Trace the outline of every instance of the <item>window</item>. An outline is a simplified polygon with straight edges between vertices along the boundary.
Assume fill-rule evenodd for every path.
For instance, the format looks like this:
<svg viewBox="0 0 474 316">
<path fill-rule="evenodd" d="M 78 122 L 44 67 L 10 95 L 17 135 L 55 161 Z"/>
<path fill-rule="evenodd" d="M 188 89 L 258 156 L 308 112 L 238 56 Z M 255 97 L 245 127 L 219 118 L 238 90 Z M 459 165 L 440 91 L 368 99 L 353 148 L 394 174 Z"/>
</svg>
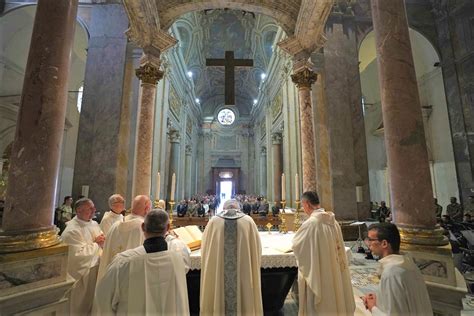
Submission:
<svg viewBox="0 0 474 316">
<path fill-rule="evenodd" d="M 235 120 L 235 115 L 233 111 L 229 109 L 222 109 L 218 114 L 218 121 L 223 125 L 232 125 Z"/>
<path fill-rule="evenodd" d="M 77 107 L 79 114 L 81 111 L 82 102 L 83 94 L 83 86 L 82 86 L 78 89 L 77 100 Z"/>
</svg>

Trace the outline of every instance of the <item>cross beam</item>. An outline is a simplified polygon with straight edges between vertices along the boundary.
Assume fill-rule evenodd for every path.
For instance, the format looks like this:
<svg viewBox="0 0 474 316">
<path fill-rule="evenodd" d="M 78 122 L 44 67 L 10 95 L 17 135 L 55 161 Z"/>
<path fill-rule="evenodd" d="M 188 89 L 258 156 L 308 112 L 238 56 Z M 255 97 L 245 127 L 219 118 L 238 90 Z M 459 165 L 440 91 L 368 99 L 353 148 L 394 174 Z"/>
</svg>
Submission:
<svg viewBox="0 0 474 316">
<path fill-rule="evenodd" d="M 206 59 L 206 66 L 225 66 L 225 105 L 235 105 L 235 67 L 253 67 L 253 60 L 249 59 L 234 59 L 234 51 L 225 51 L 225 59 Z"/>
</svg>

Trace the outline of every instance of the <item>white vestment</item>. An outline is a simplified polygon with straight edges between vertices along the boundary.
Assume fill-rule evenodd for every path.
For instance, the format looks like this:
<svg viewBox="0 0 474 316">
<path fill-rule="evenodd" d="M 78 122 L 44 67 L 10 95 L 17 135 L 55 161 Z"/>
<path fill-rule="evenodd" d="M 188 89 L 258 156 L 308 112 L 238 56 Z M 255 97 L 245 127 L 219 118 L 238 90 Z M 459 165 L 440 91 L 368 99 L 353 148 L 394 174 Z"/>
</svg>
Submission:
<svg viewBox="0 0 474 316">
<path fill-rule="evenodd" d="M 99 260 L 102 250 L 98 244 L 94 242 L 95 238 L 102 234 L 98 223 L 92 220 L 87 222 L 79 219 L 75 216 L 72 220 L 68 222 L 66 227 L 61 236 L 64 243 L 69 246 L 68 255 L 68 273 L 76 280 L 68 296 L 70 301 L 70 315 L 82 315 L 90 313 L 96 282 Z"/>
<path fill-rule="evenodd" d="M 116 213 L 112 211 L 109 211 L 105 212 L 100 223 L 100 228 L 106 236 L 112 226 L 117 222 L 123 222 L 123 218 L 124 218 L 122 214 L 116 214 Z"/>
<path fill-rule="evenodd" d="M 237 310 L 237 315 L 263 315 L 263 307 L 262 303 L 260 270 L 261 266 L 261 243 L 256 226 L 252 218 L 246 215 L 238 219 L 234 219 L 237 223 L 237 238 L 236 242 L 237 248 L 236 266 L 238 279 L 236 288 Z M 201 272 L 200 305 L 200 311 L 201 315 L 224 315 L 225 307 L 225 297 L 226 293 L 224 285 L 224 270 L 229 267 L 224 267 L 224 228 L 226 219 L 215 216 L 208 223 L 203 234 L 201 251 L 202 255 Z"/>
<path fill-rule="evenodd" d="M 411 258 L 401 255 L 392 254 L 379 260 L 382 270 L 379 291 L 376 296 L 376 305 L 372 310 L 372 315 L 389 315 L 393 316 L 400 315 L 415 316 L 433 315 L 431 304 L 428 292 L 420 270 L 416 265 Z"/>
<path fill-rule="evenodd" d="M 144 218 L 137 215 L 131 214 L 126 217 L 124 222 L 118 222 L 113 225 L 106 236 L 104 247 L 103 255 L 102 255 L 97 279 L 100 280 L 107 270 L 107 266 L 111 263 L 115 255 L 126 250 L 135 248 L 143 244 L 145 238 L 143 234 L 141 226 L 144 221 Z"/>
<path fill-rule="evenodd" d="M 141 246 L 118 254 L 103 277 L 98 283 L 94 304 L 96 315 L 189 315 L 189 310 L 185 268 L 182 258 L 176 251 L 165 251 L 150 253 L 146 253 L 145 248 Z"/>
<path fill-rule="evenodd" d="M 335 219 L 334 213 L 319 209 L 314 211 L 302 225 L 293 238 L 293 250 L 297 259 L 298 269 L 299 309 L 299 315 L 354 315 L 355 305 L 350 275 L 341 228 Z"/>
</svg>

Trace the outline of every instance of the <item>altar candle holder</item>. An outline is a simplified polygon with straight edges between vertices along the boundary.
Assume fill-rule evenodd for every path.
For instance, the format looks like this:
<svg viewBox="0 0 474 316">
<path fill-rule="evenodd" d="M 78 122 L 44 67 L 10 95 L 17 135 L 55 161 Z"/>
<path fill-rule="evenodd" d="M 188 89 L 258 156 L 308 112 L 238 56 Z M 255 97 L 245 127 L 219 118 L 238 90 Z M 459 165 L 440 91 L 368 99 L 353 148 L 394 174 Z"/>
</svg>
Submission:
<svg viewBox="0 0 474 316">
<path fill-rule="evenodd" d="M 169 219 L 170 229 L 174 228 L 173 227 L 173 211 L 175 203 L 175 202 L 176 201 L 173 200 L 169 201 L 170 208 L 169 215 Z"/>
<path fill-rule="evenodd" d="M 286 200 L 283 200 L 279 203 L 281 203 L 283 211 L 284 212 L 286 205 Z"/>
<path fill-rule="evenodd" d="M 297 200 L 295 201 L 296 205 L 296 212 L 294 218 L 294 225 L 295 231 L 296 233 L 301 226 L 299 215 L 300 208 L 300 204 L 301 204 L 300 200 Z"/>
<path fill-rule="evenodd" d="M 154 209 L 158 208 L 159 204 L 159 200 L 154 200 L 153 203 L 153 207 Z"/>
</svg>

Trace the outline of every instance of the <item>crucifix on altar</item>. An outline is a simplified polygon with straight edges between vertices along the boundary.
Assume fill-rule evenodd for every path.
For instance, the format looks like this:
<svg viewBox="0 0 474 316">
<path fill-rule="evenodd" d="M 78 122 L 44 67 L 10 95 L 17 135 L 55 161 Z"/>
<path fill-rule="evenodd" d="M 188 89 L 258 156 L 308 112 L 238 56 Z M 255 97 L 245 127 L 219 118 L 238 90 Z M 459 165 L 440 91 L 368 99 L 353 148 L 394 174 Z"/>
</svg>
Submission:
<svg viewBox="0 0 474 316">
<path fill-rule="evenodd" d="M 206 59 L 206 66 L 225 66 L 225 105 L 235 105 L 235 67 L 253 67 L 253 60 L 249 59 L 234 59 L 234 51 L 225 51 L 225 59 Z"/>
</svg>

